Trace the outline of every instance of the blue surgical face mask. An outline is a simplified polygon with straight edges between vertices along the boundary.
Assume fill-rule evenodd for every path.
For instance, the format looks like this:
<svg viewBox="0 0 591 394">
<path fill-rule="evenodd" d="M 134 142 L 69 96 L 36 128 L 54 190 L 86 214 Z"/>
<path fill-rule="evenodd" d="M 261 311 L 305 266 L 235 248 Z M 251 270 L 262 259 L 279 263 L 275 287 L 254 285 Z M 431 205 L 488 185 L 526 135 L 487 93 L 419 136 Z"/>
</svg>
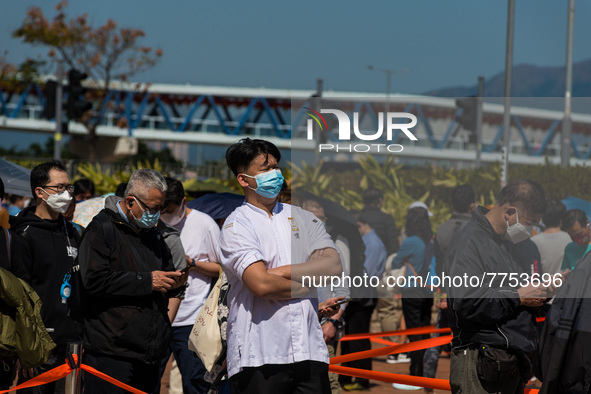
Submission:
<svg viewBox="0 0 591 394">
<path fill-rule="evenodd" d="M 272 199 L 276 197 L 281 190 L 284 182 L 284 179 L 280 170 L 274 169 L 260 174 L 255 175 L 257 176 L 252 176 L 245 174 L 241 174 L 247 177 L 254 178 L 257 184 L 257 188 L 255 189 L 249 186 L 249 188 L 253 190 L 258 194 L 263 197 Z"/>
<path fill-rule="evenodd" d="M 133 197 L 136 202 L 140 208 L 143 212 L 143 213 L 140 219 L 135 218 L 132 211 L 132 215 L 138 227 L 146 229 L 154 227 L 157 224 L 160 217 L 160 212 L 153 213 L 149 213 L 149 211 L 143 209 L 142 205 L 139 203 L 135 197 Z"/>
</svg>

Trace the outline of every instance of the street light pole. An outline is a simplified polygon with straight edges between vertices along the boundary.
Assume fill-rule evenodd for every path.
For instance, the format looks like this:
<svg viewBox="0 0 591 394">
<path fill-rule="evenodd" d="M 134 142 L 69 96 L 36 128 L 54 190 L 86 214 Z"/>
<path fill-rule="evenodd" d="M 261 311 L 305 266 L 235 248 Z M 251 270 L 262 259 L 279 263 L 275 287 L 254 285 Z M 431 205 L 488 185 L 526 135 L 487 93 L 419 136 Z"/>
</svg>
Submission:
<svg viewBox="0 0 591 394">
<path fill-rule="evenodd" d="M 479 168 L 481 164 L 482 135 L 483 117 L 483 102 L 485 83 L 485 79 L 482 75 L 478 77 L 477 108 L 477 120 L 475 134 L 476 132 L 476 167 Z"/>
<path fill-rule="evenodd" d="M 371 65 L 366 65 L 367 69 L 371 71 L 376 71 L 381 72 L 386 74 L 386 87 L 385 91 L 386 93 L 385 112 L 386 115 L 389 111 L 390 100 L 391 88 L 391 78 L 393 74 L 407 73 L 411 71 L 408 69 L 398 69 L 400 70 L 392 69 L 384 69 L 375 67 Z"/>
<path fill-rule="evenodd" d="M 508 0 L 508 17 L 507 26 L 506 49 L 505 78 L 504 117 L 503 115 L 503 160 L 501 172 L 501 188 L 507 185 L 508 178 L 508 162 L 510 141 L 511 121 L 510 115 L 511 97 L 512 68 L 513 58 L 514 17 L 515 11 L 515 0 Z"/>
<path fill-rule="evenodd" d="M 561 167 L 566 168 L 569 164 L 572 126 L 571 109 L 572 85 L 573 52 L 574 30 L 575 0 L 568 0 L 567 27 L 567 41 L 565 81 L 565 93 L 564 116 L 562 124 L 561 162 Z"/>
<path fill-rule="evenodd" d="M 391 82 L 392 70 L 387 70 L 386 75 L 386 94 L 385 113 L 388 114 L 389 112 L 390 94 L 391 86 Z"/>
<path fill-rule="evenodd" d="M 63 107 L 62 103 L 63 93 L 63 60 L 59 59 L 57 62 L 57 78 L 55 115 L 55 119 L 56 127 L 54 139 L 54 159 L 60 161 L 61 159 L 62 137 L 62 129 Z"/>
</svg>

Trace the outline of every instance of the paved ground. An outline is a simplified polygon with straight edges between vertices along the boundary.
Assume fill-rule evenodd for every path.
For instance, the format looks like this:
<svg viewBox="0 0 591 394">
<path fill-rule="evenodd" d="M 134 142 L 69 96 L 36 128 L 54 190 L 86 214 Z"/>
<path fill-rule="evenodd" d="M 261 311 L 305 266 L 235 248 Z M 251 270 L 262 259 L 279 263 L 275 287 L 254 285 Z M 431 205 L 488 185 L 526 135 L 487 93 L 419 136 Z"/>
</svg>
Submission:
<svg viewBox="0 0 591 394">
<path fill-rule="evenodd" d="M 386 364 L 386 357 L 373 358 L 373 369 L 377 371 L 396 373 L 403 374 L 408 374 L 409 370 L 409 363 L 401 364 Z M 370 392 L 375 394 L 396 393 L 410 393 L 411 391 L 395 390 L 390 383 L 375 381 L 371 381 L 371 388 Z M 449 379 L 449 359 L 441 358 L 439 364 L 436 378 Z M 168 394 L 169 374 L 168 368 L 167 367 L 162 383 L 161 394 Z M 450 393 L 443 391 L 435 390 L 435 393 Z M 422 393 L 422 391 L 413 391 L 418 393 Z M 382 345 L 373 345 L 379 347 Z M 168 366 L 170 368 L 170 361 Z"/>
<path fill-rule="evenodd" d="M 404 374 L 409 374 L 409 363 L 401 364 L 386 364 L 386 357 L 373 358 L 373 369 L 376 371 Z M 388 383 L 376 381 L 371 381 L 371 388 L 370 392 L 374 394 L 397 393 L 411 393 L 412 391 L 398 390 L 393 388 L 391 383 Z M 440 358 L 436 378 L 445 379 L 449 379 L 449 359 L 444 358 Z M 435 390 L 435 393 L 448 393 L 450 392 Z M 416 393 L 421 393 L 424 391 L 414 391 Z"/>
</svg>

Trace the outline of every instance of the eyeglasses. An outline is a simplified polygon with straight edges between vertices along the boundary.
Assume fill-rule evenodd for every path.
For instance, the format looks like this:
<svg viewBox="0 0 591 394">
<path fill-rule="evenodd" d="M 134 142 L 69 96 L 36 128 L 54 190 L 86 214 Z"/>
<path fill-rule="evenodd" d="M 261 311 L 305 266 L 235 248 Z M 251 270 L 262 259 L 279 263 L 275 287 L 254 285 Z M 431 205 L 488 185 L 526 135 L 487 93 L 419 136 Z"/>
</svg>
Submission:
<svg viewBox="0 0 591 394">
<path fill-rule="evenodd" d="M 142 211 L 146 211 L 146 210 L 151 214 L 155 214 L 160 212 L 162 208 L 158 207 L 159 208 L 151 208 L 138 197 L 133 195 L 129 195 L 138 201 L 139 203 L 145 207 L 145 209 L 140 206 L 140 209 L 141 207 Z"/>
<path fill-rule="evenodd" d="M 74 191 L 74 186 L 70 184 L 69 185 L 59 184 L 55 186 L 51 186 L 47 185 L 42 188 L 54 189 L 57 193 L 59 193 L 64 192 L 62 191 L 66 190 L 70 193 L 73 193 Z"/>
</svg>

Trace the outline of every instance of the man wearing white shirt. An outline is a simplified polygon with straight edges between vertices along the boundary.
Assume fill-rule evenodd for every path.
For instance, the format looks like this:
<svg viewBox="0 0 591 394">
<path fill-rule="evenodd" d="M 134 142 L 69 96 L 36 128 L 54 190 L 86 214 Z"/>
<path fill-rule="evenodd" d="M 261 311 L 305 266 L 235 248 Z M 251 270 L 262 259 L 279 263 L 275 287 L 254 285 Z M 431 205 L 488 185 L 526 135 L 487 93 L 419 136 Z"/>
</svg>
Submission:
<svg viewBox="0 0 591 394">
<path fill-rule="evenodd" d="M 208 392 L 210 385 L 204 380 L 205 368 L 203 364 L 196 354 L 188 349 L 188 340 L 194 322 L 210 291 L 212 278 L 216 278 L 219 274 L 219 259 L 218 255 L 219 239 L 219 227 L 211 217 L 204 213 L 186 207 L 186 200 L 183 185 L 179 180 L 166 177 L 166 181 L 168 188 L 166 193 L 165 208 L 162 212 L 161 219 L 167 224 L 180 232 L 180 238 L 186 255 L 194 265 L 190 270 L 187 282 L 190 286 L 186 289 L 185 298 L 179 303 L 169 302 L 169 316 L 171 320 L 173 329 L 173 338 L 166 356 L 161 367 L 161 375 L 172 351 L 182 376 L 183 394 L 204 394 Z"/>
<path fill-rule="evenodd" d="M 246 138 L 231 146 L 226 153 L 226 160 L 245 192 L 245 202 L 227 218 L 220 237 L 221 262 L 230 284 L 227 353 L 228 374 L 232 393 L 330 393 L 328 378 L 328 355 L 318 317 L 318 302 L 315 291 L 302 284 L 302 276 L 320 277 L 341 274 L 341 264 L 335 246 L 319 220 L 312 214 L 290 205 L 277 202 L 277 196 L 283 184 L 283 178 L 278 165 L 281 155 L 276 146 L 266 141 Z"/>
</svg>

